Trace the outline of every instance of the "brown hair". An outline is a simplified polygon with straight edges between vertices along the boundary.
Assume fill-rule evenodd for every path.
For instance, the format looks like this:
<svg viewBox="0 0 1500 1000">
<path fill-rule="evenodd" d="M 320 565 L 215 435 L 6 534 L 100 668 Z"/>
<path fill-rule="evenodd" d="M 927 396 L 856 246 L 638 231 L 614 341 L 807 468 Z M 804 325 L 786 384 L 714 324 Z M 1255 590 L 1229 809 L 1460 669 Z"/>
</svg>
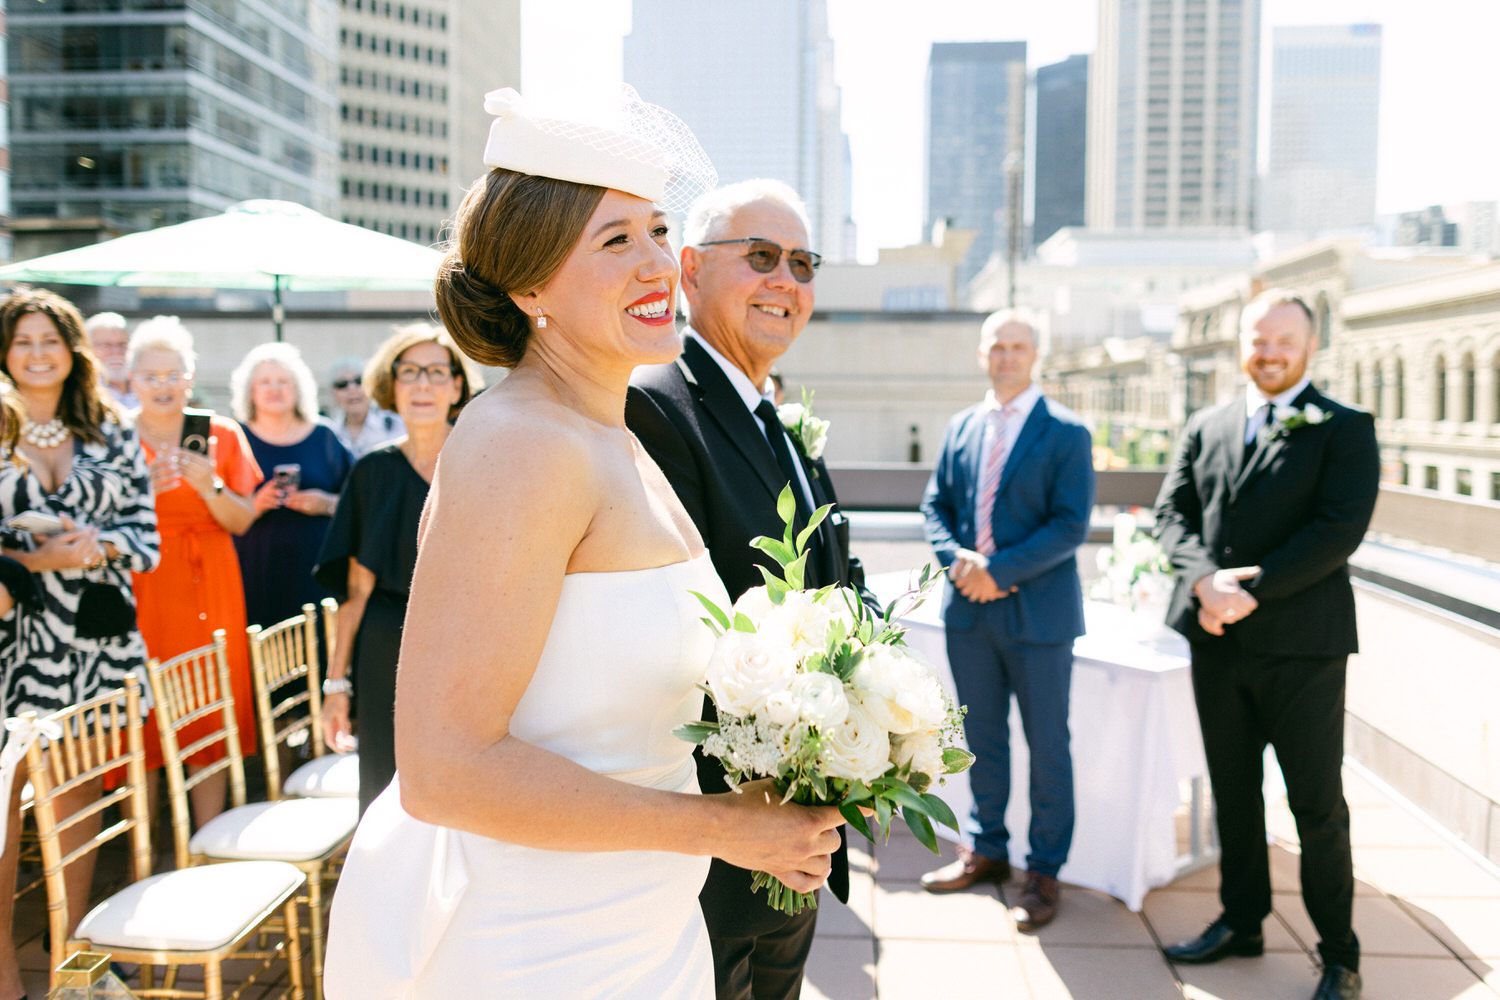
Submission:
<svg viewBox="0 0 1500 1000">
<path fill-rule="evenodd" d="M 56 293 L 42 289 L 20 289 L 0 300 L 0 372 L 15 380 L 8 366 L 8 356 L 18 322 L 27 314 L 40 313 L 49 318 L 71 351 L 72 368 L 64 382 L 56 416 L 75 435 L 86 442 L 98 444 L 105 440 L 99 428 L 105 421 L 118 419 L 116 407 L 100 385 L 100 365 L 86 337 L 83 316 L 72 303 Z"/>
<path fill-rule="evenodd" d="M 453 239 L 436 278 L 435 293 L 440 319 L 464 354 L 483 364 L 513 368 L 524 357 L 534 321 L 515 304 L 510 293 L 524 294 L 542 287 L 559 269 L 580 238 L 586 224 L 604 196 L 604 188 L 495 168 L 472 184 L 455 214 Z"/>
<path fill-rule="evenodd" d="M 9 380 L 5 378 L 0 378 L 0 461 L 24 466 L 26 462 L 24 455 L 19 450 L 20 429 L 25 419 L 24 406 Z"/>
<path fill-rule="evenodd" d="M 370 398 L 381 409 L 395 411 L 394 375 L 393 370 L 398 359 L 409 349 L 423 343 L 436 343 L 447 350 L 454 375 L 462 383 L 458 402 L 450 408 L 448 419 L 452 421 L 473 396 L 476 390 L 483 388 L 483 377 L 477 369 L 459 349 L 447 332 L 434 323 L 418 322 L 397 327 L 394 333 L 378 347 L 363 373 L 362 384 Z"/>
</svg>

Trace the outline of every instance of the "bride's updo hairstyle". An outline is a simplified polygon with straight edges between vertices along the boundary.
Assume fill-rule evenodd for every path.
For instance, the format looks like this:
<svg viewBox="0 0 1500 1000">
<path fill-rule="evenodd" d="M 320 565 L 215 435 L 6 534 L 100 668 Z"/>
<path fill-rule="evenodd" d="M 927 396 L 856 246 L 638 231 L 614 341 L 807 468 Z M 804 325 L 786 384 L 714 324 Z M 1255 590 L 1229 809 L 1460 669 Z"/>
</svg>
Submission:
<svg viewBox="0 0 1500 1000">
<path fill-rule="evenodd" d="M 466 355 L 483 364 L 512 368 L 524 357 L 534 320 L 517 306 L 510 293 L 522 294 L 543 287 L 564 263 L 603 196 L 605 189 L 496 167 L 477 180 L 469 189 L 456 212 L 452 245 L 438 272 L 434 291 L 441 321 Z"/>
<path fill-rule="evenodd" d="M 618 92 L 600 96 L 587 107 L 549 115 L 531 107 L 511 87 L 486 93 L 485 110 L 494 116 L 482 162 L 492 169 L 471 186 L 454 216 L 452 244 L 436 278 L 435 294 L 441 319 L 463 352 L 483 364 L 513 367 L 524 358 L 535 319 L 521 311 L 512 297 L 540 290 L 561 267 L 609 188 L 652 201 L 668 213 L 684 211 L 699 194 L 713 187 L 718 177 L 688 127 L 664 108 L 643 102 L 632 88 L 623 85 Z"/>
</svg>

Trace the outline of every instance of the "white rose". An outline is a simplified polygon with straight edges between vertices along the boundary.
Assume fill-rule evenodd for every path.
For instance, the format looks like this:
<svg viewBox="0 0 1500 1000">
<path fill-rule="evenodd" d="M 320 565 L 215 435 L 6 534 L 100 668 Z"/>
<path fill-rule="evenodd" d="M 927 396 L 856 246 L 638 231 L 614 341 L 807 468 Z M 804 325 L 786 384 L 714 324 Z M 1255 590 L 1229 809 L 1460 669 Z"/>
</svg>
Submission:
<svg viewBox="0 0 1500 1000">
<path fill-rule="evenodd" d="M 719 711 L 738 716 L 747 716 L 759 713 L 772 693 L 787 690 L 796 674 L 797 659 L 785 645 L 769 640 L 757 633 L 747 633 L 731 630 L 716 641 L 707 669 L 707 682 Z"/>
<path fill-rule="evenodd" d="M 829 628 L 834 619 L 832 609 L 814 600 L 812 592 L 794 591 L 788 593 L 782 603 L 772 608 L 758 628 L 758 632 L 769 641 L 790 648 L 797 659 L 825 651 Z"/>
<path fill-rule="evenodd" d="M 885 773 L 890 767 L 890 741 L 885 729 L 858 705 L 850 702 L 845 720 L 825 732 L 821 758 L 826 773 L 832 776 L 853 780 L 872 781 Z"/>
<path fill-rule="evenodd" d="M 774 608 L 766 586 L 762 585 L 745 591 L 734 603 L 730 615 L 731 622 L 737 613 L 743 613 L 759 629 L 766 617 Z"/>
<path fill-rule="evenodd" d="M 758 717 L 782 728 L 791 726 L 800 720 L 801 708 L 800 700 L 793 690 L 783 690 L 774 692 L 766 698 Z M 799 675 L 794 681 L 801 679 Z"/>
<path fill-rule="evenodd" d="M 790 431 L 794 431 L 802 420 L 806 412 L 802 403 L 792 402 L 780 405 L 777 409 L 777 415 L 783 427 Z"/>
<path fill-rule="evenodd" d="M 1320 407 L 1312 403 L 1308 403 L 1304 408 L 1303 412 L 1309 424 L 1318 424 L 1328 419 L 1328 413 Z"/>
<path fill-rule="evenodd" d="M 803 448 L 808 458 L 815 461 L 821 458 L 825 448 L 830 425 L 829 421 L 808 415 L 803 418 L 801 438 Z"/>
<path fill-rule="evenodd" d="M 869 711 L 878 723 L 891 733 L 907 733 L 940 725 L 946 715 L 945 698 L 935 670 L 906 650 L 884 645 L 865 647 L 851 678 L 857 701 Z"/>
<path fill-rule="evenodd" d="M 946 771 L 943 756 L 943 749 L 937 728 L 933 728 L 893 737 L 891 741 L 891 760 L 898 768 L 910 765 L 911 773 L 926 773 L 935 783 Z"/>
<path fill-rule="evenodd" d="M 1295 407 L 1287 406 L 1279 406 L 1274 408 L 1274 420 L 1278 423 L 1285 423 L 1292 418 L 1298 415 L 1299 411 Z"/>
<path fill-rule="evenodd" d="M 849 704 L 842 683 L 835 675 L 821 672 L 800 674 L 792 681 L 791 692 L 796 701 L 800 720 L 820 727 L 824 731 L 839 724 L 848 716 Z"/>
</svg>

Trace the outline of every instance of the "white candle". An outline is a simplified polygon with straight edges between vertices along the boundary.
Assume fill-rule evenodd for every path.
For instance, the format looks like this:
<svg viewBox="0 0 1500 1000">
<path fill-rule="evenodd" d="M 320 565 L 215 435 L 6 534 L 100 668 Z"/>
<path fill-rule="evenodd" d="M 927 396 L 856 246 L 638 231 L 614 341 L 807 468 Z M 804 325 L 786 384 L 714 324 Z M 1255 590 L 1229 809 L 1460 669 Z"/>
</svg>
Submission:
<svg viewBox="0 0 1500 1000">
<path fill-rule="evenodd" d="M 1113 523 L 1113 547 L 1118 551 L 1123 553 L 1132 542 L 1136 529 L 1136 519 L 1131 513 L 1120 513 L 1115 516 Z"/>
</svg>

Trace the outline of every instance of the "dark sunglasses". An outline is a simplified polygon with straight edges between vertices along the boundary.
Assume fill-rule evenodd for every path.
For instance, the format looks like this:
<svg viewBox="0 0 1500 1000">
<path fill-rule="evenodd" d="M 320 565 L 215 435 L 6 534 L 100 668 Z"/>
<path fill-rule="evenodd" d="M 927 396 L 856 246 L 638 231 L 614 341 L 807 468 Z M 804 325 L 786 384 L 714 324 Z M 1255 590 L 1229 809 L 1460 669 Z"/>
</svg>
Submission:
<svg viewBox="0 0 1500 1000">
<path fill-rule="evenodd" d="M 787 254 L 789 271 L 794 279 L 800 283 L 811 282 L 822 262 L 822 257 L 817 253 L 804 249 L 785 250 L 773 241 L 758 236 L 735 239 L 703 242 L 698 246 L 711 246 L 743 243 L 749 245 L 745 257 L 753 270 L 759 273 L 769 273 L 775 270 L 783 253 Z"/>
<path fill-rule="evenodd" d="M 354 377 L 345 379 L 337 379 L 332 382 L 332 388 L 335 390 L 343 390 L 351 386 L 357 386 L 361 385 L 361 377 Z"/>
</svg>

